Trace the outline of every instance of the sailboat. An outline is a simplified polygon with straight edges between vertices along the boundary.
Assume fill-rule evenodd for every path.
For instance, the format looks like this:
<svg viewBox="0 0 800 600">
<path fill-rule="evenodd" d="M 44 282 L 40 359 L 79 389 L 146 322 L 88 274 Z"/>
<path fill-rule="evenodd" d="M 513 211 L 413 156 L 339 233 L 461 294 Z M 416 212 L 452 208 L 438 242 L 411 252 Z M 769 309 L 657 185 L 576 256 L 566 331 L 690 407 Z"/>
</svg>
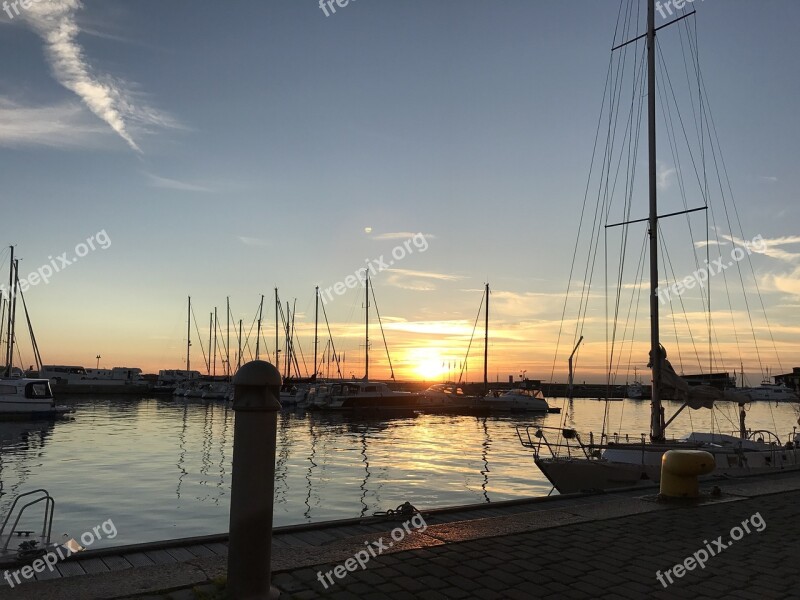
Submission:
<svg viewBox="0 0 800 600">
<path fill-rule="evenodd" d="M 655 0 L 647 0 L 647 33 L 614 47 L 613 52 L 646 37 L 647 106 L 649 215 L 647 219 L 629 220 L 606 228 L 645 221 L 649 224 L 645 242 L 649 241 L 650 367 L 652 371 L 652 392 L 650 422 L 650 439 L 618 435 L 583 438 L 576 430 L 568 427 L 554 428 L 539 426 L 518 427 L 517 431 L 523 446 L 532 450 L 536 465 L 559 492 L 565 493 L 635 486 L 659 481 L 662 456 L 666 451 L 676 449 L 702 449 L 714 455 L 716 470 L 709 476 L 724 475 L 730 476 L 764 473 L 800 468 L 800 437 L 795 426 L 787 439 L 767 430 L 749 431 L 746 425 L 745 403 L 751 401 L 748 396 L 703 385 L 691 386 L 675 372 L 660 341 L 659 302 L 658 292 L 659 280 L 660 219 L 704 209 L 691 209 L 666 215 L 659 215 L 657 198 L 656 125 L 656 51 Z M 685 408 L 710 410 L 718 400 L 738 401 L 740 407 L 738 435 L 732 434 L 694 432 L 680 439 L 667 439 L 666 429 Z M 665 397 L 683 402 L 677 412 L 666 422 L 662 402 Z M 693 15 L 693 11 L 658 29 Z M 645 63 L 636 66 L 644 76 Z"/>
<path fill-rule="evenodd" d="M 14 247 L 10 246 L 9 298 L 7 302 L 7 314 L 6 333 L 7 337 L 5 366 L 0 376 L 0 420 L 40 418 L 52 418 L 72 411 L 66 407 L 56 406 L 49 379 L 25 377 L 20 369 L 14 367 L 14 353 L 16 341 L 16 320 L 17 298 L 21 299 L 27 322 L 31 326 L 18 274 L 19 260 L 14 258 Z M 30 330 L 32 343 L 37 367 L 41 368 L 41 357 L 31 328 Z"/>
<path fill-rule="evenodd" d="M 370 293 L 374 301 L 374 292 L 371 287 L 369 272 L 365 270 L 364 288 L 365 296 L 365 374 L 362 380 L 355 380 L 335 383 L 329 386 L 324 395 L 316 394 L 309 398 L 309 402 L 313 403 L 313 407 L 328 410 L 412 410 L 417 409 L 421 398 L 420 394 L 393 390 L 384 382 L 369 380 L 369 330 Z M 390 357 L 389 364 L 391 372 L 391 378 L 395 379 Z"/>
</svg>

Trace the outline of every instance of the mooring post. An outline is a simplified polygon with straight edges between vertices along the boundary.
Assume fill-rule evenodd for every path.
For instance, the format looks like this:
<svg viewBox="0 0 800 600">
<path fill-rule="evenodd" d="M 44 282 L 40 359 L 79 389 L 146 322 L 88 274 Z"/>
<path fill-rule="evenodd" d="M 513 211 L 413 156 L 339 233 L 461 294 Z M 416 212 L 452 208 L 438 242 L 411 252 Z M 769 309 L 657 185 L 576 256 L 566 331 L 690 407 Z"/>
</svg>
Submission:
<svg viewBox="0 0 800 600">
<path fill-rule="evenodd" d="M 271 554 L 277 419 L 281 382 L 280 373 L 272 364 L 257 360 L 245 364 L 235 373 L 233 409 L 235 413 L 234 442 L 231 493 L 228 565 L 228 590 L 230 597 L 239 600 L 264 600 L 278 597 L 279 591 L 271 586 Z"/>
</svg>

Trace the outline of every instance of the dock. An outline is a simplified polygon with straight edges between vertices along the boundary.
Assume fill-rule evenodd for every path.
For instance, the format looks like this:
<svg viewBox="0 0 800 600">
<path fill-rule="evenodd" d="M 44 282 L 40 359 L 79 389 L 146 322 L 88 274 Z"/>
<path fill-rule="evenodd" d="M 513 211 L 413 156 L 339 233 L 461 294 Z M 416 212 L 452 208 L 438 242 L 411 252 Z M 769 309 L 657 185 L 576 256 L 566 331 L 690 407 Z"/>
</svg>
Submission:
<svg viewBox="0 0 800 600">
<path fill-rule="evenodd" d="M 273 542 L 273 582 L 285 598 L 395 599 L 538 598 L 592 599 L 597 598 L 693 598 L 780 599 L 800 596 L 800 573 L 796 568 L 796 547 L 800 526 L 800 471 L 773 475 L 713 481 L 703 485 L 704 499 L 695 504 L 658 502 L 656 486 L 589 495 L 575 494 L 427 511 L 420 507 L 426 528 L 413 529 L 396 543 L 398 527 L 411 518 L 408 514 L 275 528 Z M 82 600 L 136 598 L 184 600 L 216 597 L 214 581 L 225 577 L 228 538 L 220 535 L 90 551 L 57 565 L 57 571 L 37 575 L 37 581 L 13 587 L 0 587 L 0 598 L 11 600 Z M 349 571 L 343 566 L 359 552 L 380 542 L 382 548 L 361 567 Z M 702 568 L 678 568 L 701 551 L 708 555 Z"/>
</svg>

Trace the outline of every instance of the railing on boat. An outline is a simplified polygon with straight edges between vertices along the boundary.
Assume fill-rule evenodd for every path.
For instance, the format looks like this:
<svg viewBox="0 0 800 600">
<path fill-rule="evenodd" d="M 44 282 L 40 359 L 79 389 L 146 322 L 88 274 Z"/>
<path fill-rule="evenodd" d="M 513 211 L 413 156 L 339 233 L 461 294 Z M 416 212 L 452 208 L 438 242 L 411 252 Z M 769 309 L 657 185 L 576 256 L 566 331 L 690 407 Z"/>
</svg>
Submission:
<svg viewBox="0 0 800 600">
<path fill-rule="evenodd" d="M 667 439 L 661 444 L 653 444 L 647 440 L 647 434 L 632 435 L 615 433 L 611 434 L 600 434 L 598 442 L 594 433 L 589 431 L 587 444 L 576 429 L 530 425 L 517 425 L 516 431 L 522 446 L 532 450 L 536 459 L 543 455 L 547 455 L 558 458 L 581 458 L 594 459 L 601 458 L 603 450 L 619 448 L 623 446 L 627 450 L 653 451 L 663 445 L 664 451 L 674 448 L 675 443 L 692 444 L 685 439 L 673 438 Z M 788 441 L 784 446 L 778 436 L 766 430 L 748 431 L 748 439 L 766 444 L 774 450 L 800 447 L 797 442 Z M 721 434 L 739 438 L 739 431 L 732 431 L 728 433 L 718 432 Z M 696 441 L 694 445 L 698 447 L 707 447 L 712 444 Z M 788 435 L 788 440 L 797 440 L 796 430 Z"/>
</svg>

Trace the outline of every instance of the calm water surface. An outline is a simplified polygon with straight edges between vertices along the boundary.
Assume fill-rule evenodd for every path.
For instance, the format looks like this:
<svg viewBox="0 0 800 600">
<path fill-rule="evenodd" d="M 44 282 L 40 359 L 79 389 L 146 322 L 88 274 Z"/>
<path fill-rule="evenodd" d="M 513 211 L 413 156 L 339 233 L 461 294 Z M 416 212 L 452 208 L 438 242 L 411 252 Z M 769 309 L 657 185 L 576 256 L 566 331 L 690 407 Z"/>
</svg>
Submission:
<svg viewBox="0 0 800 600">
<path fill-rule="evenodd" d="M 115 540 L 98 542 L 94 547 L 227 532 L 234 414 L 224 403 L 186 400 L 95 398 L 69 400 L 75 411 L 71 421 L 0 423 L 0 517 L 4 517 L 17 493 L 45 487 L 56 499 L 54 534 L 78 535 L 111 518 L 119 533 Z M 546 495 L 552 490 L 516 437 L 515 425 L 533 423 L 560 426 L 562 419 L 582 432 L 601 430 L 607 404 L 594 400 L 578 399 L 567 405 L 561 400 L 551 400 L 552 406 L 564 406 L 564 415 L 487 417 L 423 414 L 368 419 L 345 415 L 283 411 L 279 414 L 274 524 L 283 525 L 368 515 L 409 501 L 421 509 Z M 729 433 L 737 427 L 737 406 L 724 403 L 712 412 L 685 411 L 670 428 L 673 434 L 713 429 Z M 636 434 L 648 431 L 649 402 L 620 401 L 608 403 L 608 430 Z M 759 403 L 749 411 L 748 426 L 776 430 L 783 438 L 797 422 L 799 406 Z M 668 416 L 678 407 L 669 403 Z"/>
</svg>

